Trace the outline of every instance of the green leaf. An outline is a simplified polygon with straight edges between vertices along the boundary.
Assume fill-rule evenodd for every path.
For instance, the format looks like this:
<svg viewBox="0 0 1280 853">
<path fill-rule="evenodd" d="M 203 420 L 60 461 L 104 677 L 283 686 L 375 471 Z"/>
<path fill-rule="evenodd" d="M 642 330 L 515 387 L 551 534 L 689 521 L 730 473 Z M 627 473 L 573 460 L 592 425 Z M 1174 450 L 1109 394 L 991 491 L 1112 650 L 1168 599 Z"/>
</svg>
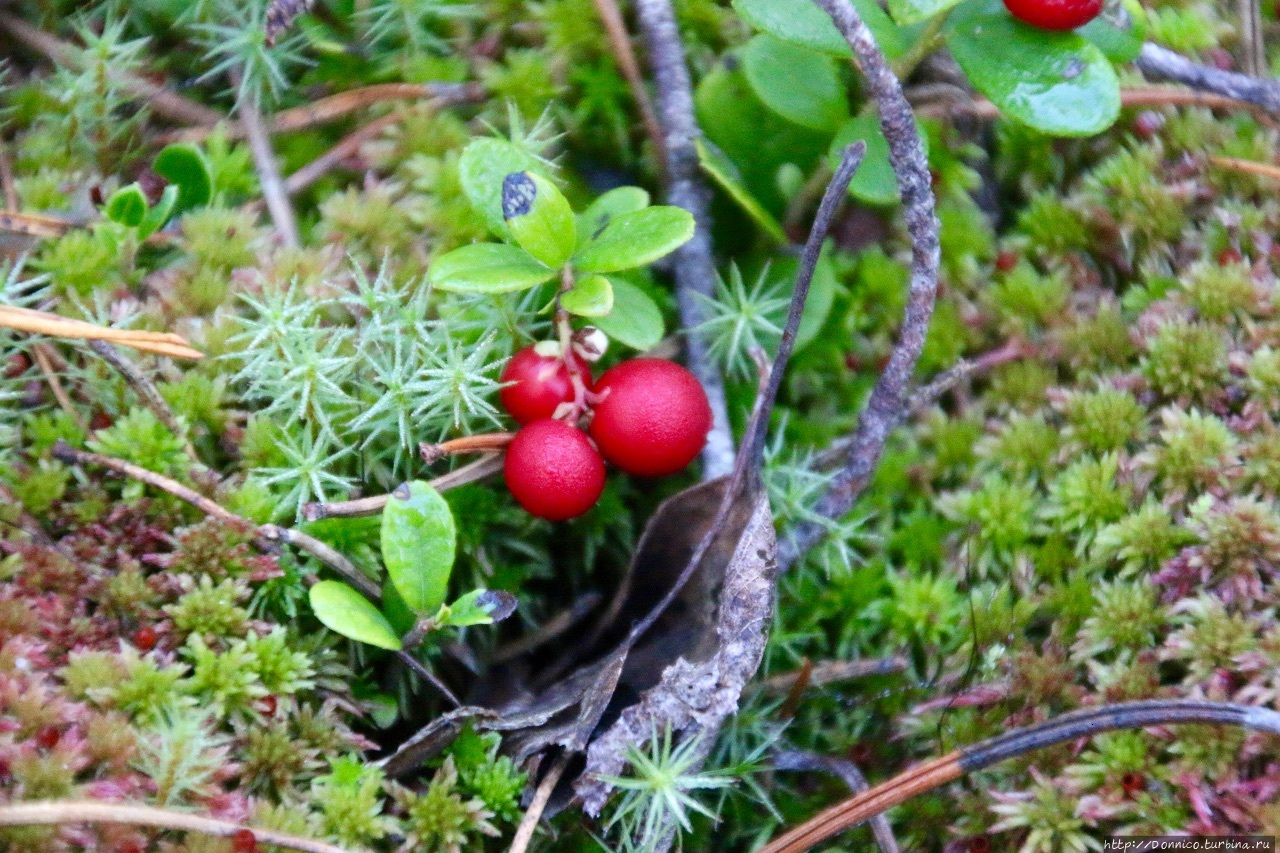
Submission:
<svg viewBox="0 0 1280 853">
<path fill-rule="evenodd" d="M 531 155 L 506 140 L 489 138 L 475 140 L 466 146 L 459 161 L 459 177 L 464 191 L 472 205 L 495 235 L 505 239 L 511 236 L 503 215 L 502 198 L 503 179 L 511 173 L 535 169 L 536 161 Z"/>
<path fill-rule="evenodd" d="M 180 213 L 207 204 L 212 194 L 212 178 L 210 165 L 202 151 L 193 144 L 180 143 L 166 146 L 154 159 L 152 170 L 178 188 L 178 194 L 175 213 Z"/>
<path fill-rule="evenodd" d="M 838 288 L 838 281 L 827 244 L 818 259 L 796 335 L 795 351 L 799 352 L 816 339 L 830 315 Z M 784 256 L 773 261 L 771 278 L 787 282 L 787 293 L 791 292 L 799 265 L 798 259 L 794 256 Z"/>
<path fill-rule="evenodd" d="M 179 195 L 179 190 L 174 184 L 165 187 L 157 204 L 149 209 L 138 227 L 138 239 L 144 240 L 165 225 L 170 218 Z"/>
<path fill-rule="evenodd" d="M 906 26 L 920 22 L 933 17 L 956 6 L 962 0 L 888 0 L 888 10 L 894 21 L 900 25 Z"/>
<path fill-rule="evenodd" d="M 340 582 L 325 579 L 311 587 L 309 594 L 311 606 L 316 616 L 322 623 L 335 632 L 351 639 L 389 650 L 401 650 L 402 644 L 391 625 L 371 602 L 354 589 Z"/>
<path fill-rule="evenodd" d="M 889 147 L 881 129 L 878 117 L 873 113 L 865 113 L 851 119 L 840 129 L 832 143 L 829 158 L 832 168 L 836 168 L 846 147 L 854 141 L 863 140 L 867 146 L 863 159 L 850 184 L 849 191 L 852 196 L 866 203 L 880 205 L 894 204 L 900 199 L 897 179 L 889 159 Z M 922 134 L 921 139 L 927 154 L 927 136 Z"/>
<path fill-rule="evenodd" d="M 692 215 L 682 208 L 671 206 L 654 206 L 612 218 L 595 237 L 579 248 L 573 259 L 574 268 L 584 272 L 611 272 L 643 266 L 668 254 L 689 240 L 693 235 L 695 227 Z"/>
<path fill-rule="evenodd" d="M 702 170 L 712 178 L 767 235 L 777 243 L 784 244 L 788 242 L 785 232 L 777 221 L 746 188 L 743 182 L 740 170 L 717 146 L 707 140 L 700 138 L 695 143 Z"/>
<path fill-rule="evenodd" d="M 586 317 L 602 317 L 612 310 L 614 302 L 614 294 L 610 280 L 601 275 L 593 275 L 578 281 L 573 288 L 561 296 L 561 306 L 571 314 Z"/>
<path fill-rule="evenodd" d="M 650 194 L 640 187 L 624 186 L 608 191 L 595 200 L 577 219 L 578 243 L 585 243 L 593 237 L 614 218 L 649 207 Z"/>
<path fill-rule="evenodd" d="M 1102 132 L 1116 120 L 1120 107 L 1119 80 L 1101 50 L 1075 33 L 1046 31 L 1015 20 L 1004 8 L 1000 0 L 969 0 L 957 7 L 948 20 L 946 44 L 972 84 L 1008 116 L 1050 135 L 1081 136 Z"/>
<path fill-rule="evenodd" d="M 105 205 L 104 212 L 109 219 L 127 227 L 136 227 L 141 224 L 148 210 L 148 204 L 144 193 L 139 184 L 135 182 L 117 190 L 110 196 Z"/>
<path fill-rule="evenodd" d="M 615 278 L 611 280 L 614 298 L 613 309 L 607 315 L 594 319 L 592 323 L 610 338 L 636 350 L 646 350 L 656 345 L 663 338 L 664 326 L 661 310 L 644 291 L 627 281 Z"/>
<path fill-rule="evenodd" d="M 456 531 L 454 519 L 448 505 L 435 489 L 426 482 L 414 481 L 400 485 L 390 496 L 382 515 L 381 547 L 388 574 L 409 609 L 420 615 L 432 615 L 444 601 L 456 553 Z"/>
<path fill-rule="evenodd" d="M 382 612 L 398 635 L 402 636 L 412 630 L 418 620 L 418 615 L 411 610 L 390 577 L 386 577 L 382 586 Z"/>
<path fill-rule="evenodd" d="M 846 90 L 829 55 L 785 41 L 767 33 L 753 37 L 741 52 L 744 73 L 753 91 L 763 104 L 789 121 L 816 130 L 833 130 L 849 117 L 849 111 Z"/>
<path fill-rule="evenodd" d="M 459 627 L 491 624 L 506 618 L 514 612 L 517 604 L 516 597 L 507 592 L 478 589 L 462 596 L 448 607 L 448 615 L 443 624 L 450 626 Z"/>
<path fill-rule="evenodd" d="M 557 268 L 564 264 L 572 254 L 577 242 L 576 224 L 570 205 L 558 188 L 545 178 L 527 171 L 509 173 L 503 180 L 502 187 L 503 214 L 508 228 L 518 244 L 535 259 L 549 267 Z"/>
<path fill-rule="evenodd" d="M 1123 12 L 1118 14 L 1108 10 L 1075 32 L 1100 49 L 1111 63 L 1122 64 L 1136 59 L 1140 53 L 1147 31 L 1145 9 L 1132 0 L 1123 4 Z"/>
<path fill-rule="evenodd" d="M 733 8 L 752 26 L 792 43 L 842 57 L 849 57 L 852 53 L 847 43 L 826 14 L 815 4 L 801 0 L 733 0 Z M 903 35 L 897 26 L 874 0 L 854 0 L 853 4 L 886 56 L 891 59 L 900 56 L 906 47 Z"/>
<path fill-rule="evenodd" d="M 428 278 L 431 284 L 443 290 L 456 292 L 497 293 L 526 289 L 556 277 L 557 272 L 539 263 L 520 248 L 500 243 L 481 243 L 460 247 L 436 259 L 428 270 Z"/>
</svg>

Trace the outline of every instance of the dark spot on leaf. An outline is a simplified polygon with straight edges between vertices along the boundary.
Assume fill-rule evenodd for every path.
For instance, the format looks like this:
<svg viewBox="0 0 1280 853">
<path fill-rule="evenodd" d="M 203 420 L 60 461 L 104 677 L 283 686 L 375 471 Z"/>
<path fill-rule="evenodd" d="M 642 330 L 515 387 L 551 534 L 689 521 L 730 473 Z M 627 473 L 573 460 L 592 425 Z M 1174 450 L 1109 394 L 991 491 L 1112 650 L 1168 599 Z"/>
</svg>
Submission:
<svg viewBox="0 0 1280 853">
<path fill-rule="evenodd" d="M 411 491 L 408 483 L 403 483 L 391 493 L 394 498 L 404 501 L 409 499 L 411 496 Z"/>
<path fill-rule="evenodd" d="M 1073 57 L 1063 71 L 1063 79 L 1068 80 L 1073 79 L 1083 73 L 1085 66 L 1083 62 L 1078 58 Z"/>
<path fill-rule="evenodd" d="M 527 215 L 530 211 L 537 196 L 537 186 L 527 172 L 515 172 L 507 175 L 503 180 L 502 193 L 502 207 L 504 219 L 509 220 L 516 217 Z"/>
<path fill-rule="evenodd" d="M 602 219 L 600 224 L 591 236 L 592 240 L 597 239 L 607 228 L 611 222 L 611 218 L 606 214 Z"/>
<path fill-rule="evenodd" d="M 487 590 L 478 597 L 476 602 L 479 608 L 487 612 L 494 622 L 502 621 L 513 613 L 517 605 L 517 599 L 510 593 L 503 591 Z"/>
</svg>

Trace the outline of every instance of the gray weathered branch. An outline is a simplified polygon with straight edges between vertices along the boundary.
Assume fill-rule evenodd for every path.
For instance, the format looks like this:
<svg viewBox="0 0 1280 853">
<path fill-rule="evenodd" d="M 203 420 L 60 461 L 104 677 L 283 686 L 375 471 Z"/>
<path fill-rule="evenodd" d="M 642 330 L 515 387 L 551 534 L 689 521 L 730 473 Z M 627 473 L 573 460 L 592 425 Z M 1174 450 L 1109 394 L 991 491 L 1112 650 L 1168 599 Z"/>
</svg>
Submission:
<svg viewBox="0 0 1280 853">
<path fill-rule="evenodd" d="M 1256 105 L 1280 115 L 1280 81 L 1221 70 L 1197 64 L 1177 53 L 1153 43 L 1145 43 L 1135 64 L 1147 77 L 1171 80 L 1199 90 L 1211 92 L 1237 100 Z"/>
</svg>

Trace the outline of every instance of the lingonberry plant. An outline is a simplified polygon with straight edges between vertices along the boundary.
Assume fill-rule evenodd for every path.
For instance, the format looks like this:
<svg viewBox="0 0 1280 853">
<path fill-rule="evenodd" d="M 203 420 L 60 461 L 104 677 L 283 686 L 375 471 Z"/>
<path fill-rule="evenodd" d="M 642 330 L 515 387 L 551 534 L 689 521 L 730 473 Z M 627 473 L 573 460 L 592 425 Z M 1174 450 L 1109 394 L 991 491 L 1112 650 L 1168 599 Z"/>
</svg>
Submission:
<svg viewBox="0 0 1280 853">
<path fill-rule="evenodd" d="M 9 0 L 0 19 L 0 851 L 144 853 L 688 850 L 796 853 L 821 844 L 943 853 L 1088 851 L 1114 835 L 1274 835 L 1280 827 L 1280 675 L 1280 286 L 1275 9 L 1236 0 L 636 0 L 314 0 Z M 877 788 L 827 812 L 865 772 Z"/>
</svg>

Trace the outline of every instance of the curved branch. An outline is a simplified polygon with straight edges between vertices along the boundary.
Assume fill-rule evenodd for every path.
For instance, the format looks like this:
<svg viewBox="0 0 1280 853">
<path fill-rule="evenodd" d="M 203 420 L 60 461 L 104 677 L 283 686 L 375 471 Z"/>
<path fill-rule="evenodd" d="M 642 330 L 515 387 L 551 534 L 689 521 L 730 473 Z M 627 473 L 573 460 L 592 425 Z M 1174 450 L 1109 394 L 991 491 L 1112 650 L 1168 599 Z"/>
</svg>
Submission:
<svg viewBox="0 0 1280 853">
<path fill-rule="evenodd" d="M 90 823 L 124 824 L 190 832 L 219 837 L 230 837 L 240 830 L 248 828 L 260 843 L 304 853 L 350 853 L 344 848 L 324 842 L 295 836 L 274 830 L 246 827 L 238 823 L 148 806 L 106 802 L 66 800 L 60 801 L 28 802 L 0 805 L 0 826 L 59 825 Z"/>
<path fill-rule="evenodd" d="M 831 18 L 852 49 L 879 110 L 881 126 L 889 146 L 889 158 L 897 177 L 907 230 L 912 244 L 911 279 L 900 337 L 881 376 L 868 399 L 852 439 L 846 467 L 839 471 L 814 510 L 824 518 L 838 518 L 849 511 L 875 470 L 890 432 L 900 420 L 914 369 L 924 345 L 935 302 L 940 255 L 938 229 L 928 165 L 913 114 L 899 82 L 870 33 L 849 0 L 814 0 Z M 829 528 L 817 521 L 797 526 L 788 539 L 779 544 L 778 565 L 787 566 L 821 539 Z"/>
<path fill-rule="evenodd" d="M 636 12 L 647 47 L 656 87 L 660 121 L 663 128 L 667 179 L 667 202 L 690 211 L 697 224 L 693 238 L 673 253 L 676 288 L 682 324 L 687 333 L 689 367 L 703 385 L 713 410 L 713 425 L 702 455 L 704 481 L 730 473 L 733 467 L 734 450 L 722 375 L 711 355 L 704 335 L 696 330 L 707 317 L 699 297 L 713 297 L 717 282 L 710 235 L 711 223 L 709 212 L 710 192 L 700 174 L 695 141 L 701 133 L 695 121 L 691 80 L 670 0 L 637 0 Z"/>
<path fill-rule="evenodd" d="M 1200 65 L 1173 51 L 1152 43 L 1145 43 L 1135 64 L 1145 76 L 1172 80 L 1199 90 L 1211 92 L 1236 100 L 1256 105 L 1275 113 L 1280 113 L 1280 81 L 1221 70 Z"/>
<path fill-rule="evenodd" d="M 758 853 L 802 853 L 842 832 L 916 796 L 935 789 L 971 773 L 1035 750 L 1111 730 L 1143 728 L 1160 725 L 1199 723 L 1231 725 L 1280 735 L 1280 713 L 1263 707 L 1192 700 L 1150 700 L 1112 705 L 1069 713 L 1053 720 L 1008 732 L 925 763 L 830 808 L 771 841 Z"/>
</svg>

